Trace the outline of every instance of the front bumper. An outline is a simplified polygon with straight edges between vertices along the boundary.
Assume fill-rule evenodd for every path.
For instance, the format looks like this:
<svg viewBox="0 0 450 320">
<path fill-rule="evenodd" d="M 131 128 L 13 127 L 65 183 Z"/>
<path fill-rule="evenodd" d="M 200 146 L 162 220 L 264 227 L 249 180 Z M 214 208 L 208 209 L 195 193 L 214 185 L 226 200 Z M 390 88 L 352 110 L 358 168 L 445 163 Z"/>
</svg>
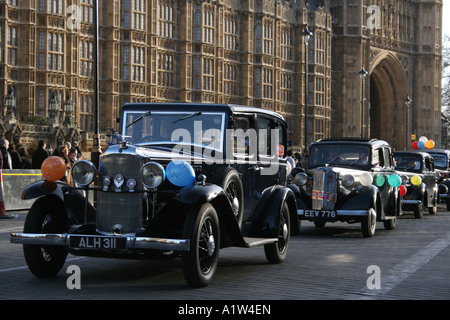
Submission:
<svg viewBox="0 0 450 320">
<path fill-rule="evenodd" d="M 376 216 L 374 209 L 365 210 L 307 210 L 300 209 L 302 210 L 297 210 L 298 220 L 304 220 L 317 221 L 315 220 L 324 221 L 340 221 L 355 220 L 367 217 L 371 214 Z"/>
<path fill-rule="evenodd" d="M 190 250 L 190 241 L 187 239 L 176 239 L 156 238 L 146 237 L 124 236 L 110 237 L 112 236 L 96 236 L 96 238 L 102 238 L 109 239 L 113 238 L 120 239 L 126 239 L 126 249 L 148 249 L 170 251 L 182 251 L 186 252 Z M 70 247 L 70 240 L 71 234 L 42 234 L 20 233 L 10 233 L 10 242 L 16 244 L 39 245 L 50 245 Z M 83 235 L 75 234 L 71 236 L 82 237 L 93 237 L 90 235 Z M 76 250 L 81 248 L 72 248 Z M 93 249 L 98 250 L 98 248 L 90 248 Z"/>
<path fill-rule="evenodd" d="M 417 207 L 421 205 L 422 203 L 422 201 L 420 200 L 402 200 L 402 209 L 407 211 L 412 210 Z"/>
</svg>

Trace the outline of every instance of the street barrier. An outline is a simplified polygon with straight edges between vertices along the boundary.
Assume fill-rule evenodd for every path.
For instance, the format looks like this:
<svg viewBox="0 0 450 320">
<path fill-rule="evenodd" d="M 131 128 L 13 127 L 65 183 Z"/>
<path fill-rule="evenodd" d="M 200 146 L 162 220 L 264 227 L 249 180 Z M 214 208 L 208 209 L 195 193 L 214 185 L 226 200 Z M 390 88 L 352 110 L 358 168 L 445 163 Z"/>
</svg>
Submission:
<svg viewBox="0 0 450 320">
<path fill-rule="evenodd" d="M 2 182 L 0 197 L 0 214 L 1 216 L 2 201 L 6 211 L 17 210 L 25 210 L 29 209 L 32 205 L 36 199 L 28 200 L 22 200 L 21 197 L 23 191 L 26 187 L 35 182 L 43 180 L 41 170 L 1 170 L 2 172 L 1 176 Z"/>
<path fill-rule="evenodd" d="M 0 170 L 0 217 L 2 218 L 7 217 L 5 203 L 4 204 L 3 188 L 2 171 L 1 167 Z"/>
</svg>

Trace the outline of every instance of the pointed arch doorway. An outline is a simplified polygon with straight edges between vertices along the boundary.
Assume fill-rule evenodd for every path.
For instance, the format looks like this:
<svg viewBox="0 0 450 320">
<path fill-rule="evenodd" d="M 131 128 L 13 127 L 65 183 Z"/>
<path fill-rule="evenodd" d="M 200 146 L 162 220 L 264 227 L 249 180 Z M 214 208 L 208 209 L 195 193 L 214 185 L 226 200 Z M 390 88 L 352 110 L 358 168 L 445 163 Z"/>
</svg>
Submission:
<svg viewBox="0 0 450 320">
<path fill-rule="evenodd" d="M 410 96 L 406 74 L 404 69 L 397 57 L 390 52 L 383 52 L 376 57 L 372 63 L 370 71 L 370 117 L 369 121 L 370 125 L 370 137 L 385 140 L 393 147 L 397 150 L 403 150 L 408 147 L 409 141 L 409 132 L 411 132 L 411 109 L 409 112 L 409 117 L 405 103 L 405 99 Z"/>
</svg>

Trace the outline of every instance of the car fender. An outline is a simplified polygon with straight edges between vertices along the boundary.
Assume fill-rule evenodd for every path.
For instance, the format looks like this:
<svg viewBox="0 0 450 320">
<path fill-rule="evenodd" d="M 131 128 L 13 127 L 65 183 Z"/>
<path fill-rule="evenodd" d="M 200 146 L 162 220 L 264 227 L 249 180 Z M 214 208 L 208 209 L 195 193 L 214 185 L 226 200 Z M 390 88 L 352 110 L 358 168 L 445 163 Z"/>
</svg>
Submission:
<svg viewBox="0 0 450 320">
<path fill-rule="evenodd" d="M 363 210 L 376 209 L 375 206 L 376 201 L 379 194 L 379 191 L 377 187 L 373 185 L 368 186 L 361 186 L 346 196 L 345 198 L 339 206 L 338 209 L 343 210 Z"/>
<path fill-rule="evenodd" d="M 255 237 L 274 238 L 278 237 L 278 232 L 280 217 L 280 211 L 284 203 L 287 203 L 290 212 L 291 230 L 291 234 L 298 234 L 299 230 L 297 220 L 297 207 L 294 193 L 291 188 L 278 185 L 276 186 L 270 187 L 264 190 L 261 197 L 252 214 L 252 225 L 250 229 L 249 237 Z"/>
<path fill-rule="evenodd" d="M 411 188 L 405 197 L 405 199 L 414 200 L 421 200 L 423 203 L 425 194 L 426 187 L 424 183 L 422 183 L 418 186 L 413 186 L 409 187 Z"/>
<path fill-rule="evenodd" d="M 295 197 L 297 209 L 306 209 L 311 207 L 312 205 L 312 200 L 311 196 L 307 194 L 304 190 L 295 184 L 292 183 L 287 186 L 293 193 Z"/>
<path fill-rule="evenodd" d="M 26 200 L 39 199 L 34 202 L 38 202 L 42 198 L 54 199 L 52 200 L 56 202 L 58 198 L 65 207 L 70 223 L 81 223 L 85 218 L 85 210 L 87 205 L 88 221 L 95 221 L 95 214 L 96 210 L 94 206 L 87 200 L 85 196 L 67 184 L 60 181 L 54 182 L 43 180 L 34 183 L 28 186 L 22 193 L 21 200 Z"/>
<path fill-rule="evenodd" d="M 71 187 L 67 184 L 59 181 L 55 182 L 44 180 L 40 181 L 34 183 L 30 185 L 23 191 L 21 196 L 22 200 L 29 200 L 38 198 L 47 195 L 57 195 L 60 199 L 64 201 L 63 187 Z"/>
</svg>

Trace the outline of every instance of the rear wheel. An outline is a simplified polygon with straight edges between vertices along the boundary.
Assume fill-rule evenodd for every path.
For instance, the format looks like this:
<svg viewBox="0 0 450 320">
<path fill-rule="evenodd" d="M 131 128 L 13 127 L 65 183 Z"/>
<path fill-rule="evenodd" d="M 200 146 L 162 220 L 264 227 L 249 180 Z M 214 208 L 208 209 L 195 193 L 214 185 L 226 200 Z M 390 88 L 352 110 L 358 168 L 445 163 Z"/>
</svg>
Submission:
<svg viewBox="0 0 450 320">
<path fill-rule="evenodd" d="M 288 250 L 290 239 L 290 220 L 289 207 L 285 202 L 281 208 L 279 225 L 278 232 L 278 241 L 274 243 L 268 244 L 264 246 L 265 255 L 269 263 L 273 264 L 277 264 L 283 262 L 286 258 Z"/>
<path fill-rule="evenodd" d="M 36 201 L 29 211 L 26 218 L 24 226 L 24 233 L 45 234 L 60 234 L 65 232 L 67 228 L 65 213 L 62 209 L 59 198 L 47 197 L 49 198 Z M 64 264 L 68 253 L 68 248 L 61 246 L 23 245 L 24 256 L 27 264 L 30 270 L 36 277 L 43 278 L 47 278 L 56 276 Z"/>
<path fill-rule="evenodd" d="M 190 251 L 182 254 L 182 261 L 184 276 L 189 285 L 193 287 L 205 287 L 210 283 L 216 271 L 219 257 L 220 240 L 219 221 L 216 211 L 211 204 L 204 204 L 189 211 L 185 224 L 183 237 L 190 240 Z"/>
</svg>

